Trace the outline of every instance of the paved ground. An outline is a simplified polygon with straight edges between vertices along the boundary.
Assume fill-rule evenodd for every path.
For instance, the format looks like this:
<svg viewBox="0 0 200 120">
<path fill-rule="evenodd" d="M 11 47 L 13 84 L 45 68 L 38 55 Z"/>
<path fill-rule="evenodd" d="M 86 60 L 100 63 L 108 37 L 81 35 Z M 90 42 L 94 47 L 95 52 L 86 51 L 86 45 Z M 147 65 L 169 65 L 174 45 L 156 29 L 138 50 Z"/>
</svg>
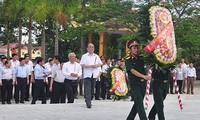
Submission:
<svg viewBox="0 0 200 120">
<path fill-rule="evenodd" d="M 125 120 L 133 104 L 134 103 L 127 100 L 125 101 L 114 101 L 108 100 L 92 101 L 93 107 L 92 105 L 92 109 L 87 109 L 85 105 L 83 97 L 79 97 L 79 99 L 76 99 L 74 104 L 59 104 L 55 105 L 49 104 L 42 105 L 39 100 L 36 105 L 31 105 L 29 101 L 24 104 L 17 104 L 13 103 L 10 105 L 0 105 L 0 120 L 29 120 L 27 119 L 36 120 Z M 195 94 L 193 95 L 182 94 L 183 107 L 184 107 L 183 111 L 180 111 L 178 102 L 177 97 L 177 95 L 173 95 L 169 94 L 166 99 L 165 102 L 165 110 L 166 120 L 200 120 L 200 116 L 199 115 L 200 111 L 199 106 L 200 108 L 200 81 L 196 82 L 195 90 Z M 149 108 L 151 108 L 153 103 L 152 94 L 150 97 L 150 106 Z M 139 120 L 138 116 L 135 120 Z M 149 113 L 149 109 L 148 108 L 147 114 Z"/>
</svg>

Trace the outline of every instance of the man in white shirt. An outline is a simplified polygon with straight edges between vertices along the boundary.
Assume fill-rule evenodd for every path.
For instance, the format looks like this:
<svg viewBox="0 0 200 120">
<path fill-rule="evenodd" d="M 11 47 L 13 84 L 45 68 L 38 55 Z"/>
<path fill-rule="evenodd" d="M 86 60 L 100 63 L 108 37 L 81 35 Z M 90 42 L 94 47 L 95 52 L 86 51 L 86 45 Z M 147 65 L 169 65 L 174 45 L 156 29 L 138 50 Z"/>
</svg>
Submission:
<svg viewBox="0 0 200 120">
<path fill-rule="evenodd" d="M 16 67 L 15 71 L 16 77 L 16 88 L 15 101 L 18 105 L 19 101 L 19 94 L 20 96 L 20 103 L 24 103 L 25 93 L 26 85 L 29 84 L 28 76 L 30 72 L 29 71 L 29 70 L 25 64 L 25 60 L 24 58 L 20 58 L 19 61 L 20 61 L 20 65 Z"/>
<path fill-rule="evenodd" d="M 182 58 L 181 61 L 181 67 L 183 68 L 184 72 L 184 76 L 183 83 L 182 92 L 185 93 L 185 86 L 187 86 L 186 82 L 187 80 L 186 76 L 185 78 L 188 66 L 185 62 L 185 59 Z"/>
<path fill-rule="evenodd" d="M 11 62 L 11 67 L 16 68 L 16 65 L 17 67 L 20 63 L 18 59 L 19 59 L 19 56 L 16 54 L 12 54 L 12 60 L 10 60 Z"/>
<path fill-rule="evenodd" d="M 48 58 L 48 62 L 44 65 L 44 67 L 46 71 L 47 73 L 48 71 L 49 76 L 46 77 L 48 78 L 46 78 L 48 82 L 47 83 L 45 86 L 46 96 L 47 99 L 51 98 L 51 94 L 49 90 L 50 88 L 50 83 L 51 79 L 52 75 L 51 77 L 52 73 L 52 67 L 54 63 L 54 62 L 53 58 Z"/>
<path fill-rule="evenodd" d="M 14 68 L 11 67 L 11 62 L 9 61 L 7 61 L 6 60 L 5 65 L 0 72 L 0 86 L 2 86 L 2 104 L 5 104 L 6 98 L 7 95 L 7 103 L 10 104 L 11 104 L 12 92 L 12 85 L 14 85 L 15 81 L 15 73 Z"/>
<path fill-rule="evenodd" d="M 185 76 L 184 75 L 184 69 L 180 66 L 183 64 L 179 63 L 177 68 L 176 69 L 177 84 L 179 88 L 179 93 L 182 94 L 182 84 Z"/>
<path fill-rule="evenodd" d="M 69 53 L 68 57 L 69 59 L 70 60 L 66 63 L 64 63 L 62 70 L 62 72 L 65 77 L 65 81 L 67 93 L 68 102 L 66 103 L 73 103 L 74 101 L 75 94 L 77 93 L 78 81 L 78 76 L 79 78 L 82 74 L 82 69 L 80 64 L 76 62 L 75 63 L 76 57 L 75 53 Z"/>
<path fill-rule="evenodd" d="M 0 58 L 0 72 L 2 70 L 4 66 L 6 61 L 7 61 L 7 57 L 5 55 L 1 55 Z M 1 98 L 1 89 L 2 87 L 0 85 L 0 100 Z"/>
<path fill-rule="evenodd" d="M 62 73 L 62 69 L 64 62 L 64 61 L 59 60 L 60 65 L 60 69 L 54 69 L 54 71 L 52 73 L 51 78 L 50 87 L 49 89 L 51 93 L 52 91 L 51 98 L 50 100 L 52 101 L 49 103 L 66 103 L 66 87 L 67 87 L 65 83 L 64 82 L 65 77 L 64 76 Z"/>
<path fill-rule="evenodd" d="M 104 101 L 106 97 L 107 94 L 107 99 L 111 99 L 110 97 L 110 93 L 106 90 L 108 89 L 107 86 L 108 86 L 107 83 L 108 85 L 107 81 L 108 83 L 107 70 L 111 67 L 112 67 L 110 63 L 111 63 L 111 60 L 110 59 L 106 59 L 106 65 L 105 63 L 102 67 L 102 71 L 103 75 L 101 82 L 101 91 L 102 95 L 101 96 Z"/>
<path fill-rule="evenodd" d="M 52 67 L 52 72 L 54 69 L 58 69 L 56 70 L 60 69 L 60 62 L 58 62 L 62 59 L 58 56 L 54 56 L 53 61 L 54 59 L 54 63 Z"/>
<path fill-rule="evenodd" d="M 87 53 L 83 54 L 80 62 L 81 65 L 84 70 L 83 74 L 84 80 L 84 90 L 85 100 L 87 108 L 91 108 L 92 104 L 91 106 L 91 99 L 93 99 L 94 91 L 95 82 L 97 77 L 99 73 L 98 66 L 99 68 L 102 64 L 102 63 L 98 55 L 94 53 L 94 45 L 91 43 L 89 43 L 87 47 L 87 51 L 88 51 Z"/>
<path fill-rule="evenodd" d="M 29 75 L 28 80 L 29 82 L 26 86 L 25 97 L 25 101 L 29 101 L 30 93 L 30 84 L 33 80 L 34 76 L 33 78 L 33 65 L 31 61 L 30 63 L 30 58 L 27 54 L 24 58 L 25 59 L 25 63 L 26 67 L 29 69 Z"/>
<path fill-rule="evenodd" d="M 196 70 L 193 66 L 193 63 L 190 62 L 189 66 L 186 73 L 187 83 L 187 94 L 189 94 L 190 92 L 190 87 L 191 85 L 191 94 L 194 94 L 193 88 L 194 86 L 194 82 L 196 79 Z"/>
<path fill-rule="evenodd" d="M 46 104 L 46 98 L 44 89 L 46 82 L 46 76 L 47 78 L 48 74 L 46 74 L 44 67 L 43 69 L 44 59 L 40 57 L 39 57 L 37 59 L 37 64 L 34 69 L 34 74 L 35 80 L 34 91 L 35 89 L 33 96 L 33 98 L 31 104 L 35 104 L 35 103 L 39 97 L 41 97 L 42 103 L 42 104 Z"/>
</svg>

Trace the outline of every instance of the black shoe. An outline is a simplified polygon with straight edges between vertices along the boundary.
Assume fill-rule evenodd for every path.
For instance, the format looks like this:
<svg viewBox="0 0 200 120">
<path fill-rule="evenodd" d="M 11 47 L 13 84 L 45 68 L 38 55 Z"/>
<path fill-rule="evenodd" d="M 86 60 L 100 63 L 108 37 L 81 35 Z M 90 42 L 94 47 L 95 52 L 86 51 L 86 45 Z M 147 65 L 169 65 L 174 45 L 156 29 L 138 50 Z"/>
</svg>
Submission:
<svg viewBox="0 0 200 120">
<path fill-rule="evenodd" d="M 16 104 L 20 103 L 18 102 L 20 101 L 15 101 Z"/>
<path fill-rule="evenodd" d="M 10 100 L 9 102 L 8 100 L 7 104 L 11 104 Z"/>
<path fill-rule="evenodd" d="M 24 101 L 20 101 L 20 103 L 24 104 Z"/>
<path fill-rule="evenodd" d="M 191 94 L 194 94 L 192 91 Z"/>
<path fill-rule="evenodd" d="M 111 98 L 106 98 L 109 100 L 111 100 Z"/>
<path fill-rule="evenodd" d="M 102 100 L 99 98 L 95 98 L 95 100 Z"/>
<path fill-rule="evenodd" d="M 2 102 L 2 104 L 5 104 L 5 102 Z"/>
<path fill-rule="evenodd" d="M 86 107 L 90 109 L 92 107 L 89 105 Z"/>
<path fill-rule="evenodd" d="M 29 99 L 25 99 L 25 101 L 31 101 Z"/>
</svg>

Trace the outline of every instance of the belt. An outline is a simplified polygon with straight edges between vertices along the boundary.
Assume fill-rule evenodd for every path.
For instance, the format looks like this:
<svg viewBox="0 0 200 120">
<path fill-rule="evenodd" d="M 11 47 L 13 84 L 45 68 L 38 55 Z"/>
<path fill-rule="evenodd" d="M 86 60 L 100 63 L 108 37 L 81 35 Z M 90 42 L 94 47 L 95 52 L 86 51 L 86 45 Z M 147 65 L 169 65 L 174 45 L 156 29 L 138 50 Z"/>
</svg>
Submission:
<svg viewBox="0 0 200 120">
<path fill-rule="evenodd" d="M 189 77 L 188 75 L 188 78 L 196 78 L 194 77 Z"/>
<path fill-rule="evenodd" d="M 1 79 L 3 80 L 7 80 L 8 81 L 13 79 Z"/>
<path fill-rule="evenodd" d="M 167 80 L 160 80 L 154 79 L 154 81 L 166 83 L 169 81 Z"/>
<path fill-rule="evenodd" d="M 78 81 L 76 80 L 66 79 L 65 77 L 65 81 L 76 82 Z"/>
<path fill-rule="evenodd" d="M 28 79 L 25 77 L 26 78 L 18 77 L 16 78 L 21 79 Z"/>
<path fill-rule="evenodd" d="M 143 79 L 132 79 L 135 81 L 142 82 L 146 81 Z"/>
</svg>

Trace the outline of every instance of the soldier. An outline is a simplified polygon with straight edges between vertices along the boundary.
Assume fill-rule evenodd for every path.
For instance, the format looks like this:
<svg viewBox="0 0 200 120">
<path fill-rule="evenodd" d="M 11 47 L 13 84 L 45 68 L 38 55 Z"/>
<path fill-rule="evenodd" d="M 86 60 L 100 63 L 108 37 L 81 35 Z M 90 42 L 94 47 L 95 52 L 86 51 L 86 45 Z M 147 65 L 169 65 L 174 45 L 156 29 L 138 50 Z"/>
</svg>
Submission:
<svg viewBox="0 0 200 120">
<path fill-rule="evenodd" d="M 131 111 L 130 112 L 127 118 L 127 120 L 133 120 L 135 117 L 137 113 L 138 113 L 140 120 L 147 120 L 146 114 L 144 108 L 143 101 L 146 90 L 146 80 L 150 80 L 151 78 L 150 76 L 146 75 L 145 74 L 144 62 L 142 57 L 140 56 L 139 55 L 139 42 L 135 40 L 130 40 L 128 44 L 128 48 L 130 49 L 131 55 L 130 57 L 126 59 L 125 64 L 128 75 L 128 78 L 130 83 L 131 91 L 133 94 L 134 100 L 134 104 Z"/>
<path fill-rule="evenodd" d="M 149 120 L 155 120 L 155 117 L 157 113 L 158 115 L 158 119 L 161 120 L 165 120 L 164 113 L 164 106 L 163 102 L 165 99 L 167 95 L 168 91 L 169 83 L 168 84 L 169 79 L 174 79 L 172 78 L 176 76 L 176 71 L 172 69 L 174 69 L 172 65 L 162 65 L 164 66 L 155 67 L 153 68 L 152 75 L 153 80 L 154 78 L 153 85 L 153 94 L 154 102 L 155 102 L 151 110 L 150 109 L 149 117 L 148 115 Z M 162 67 L 162 69 L 160 68 Z"/>
</svg>

